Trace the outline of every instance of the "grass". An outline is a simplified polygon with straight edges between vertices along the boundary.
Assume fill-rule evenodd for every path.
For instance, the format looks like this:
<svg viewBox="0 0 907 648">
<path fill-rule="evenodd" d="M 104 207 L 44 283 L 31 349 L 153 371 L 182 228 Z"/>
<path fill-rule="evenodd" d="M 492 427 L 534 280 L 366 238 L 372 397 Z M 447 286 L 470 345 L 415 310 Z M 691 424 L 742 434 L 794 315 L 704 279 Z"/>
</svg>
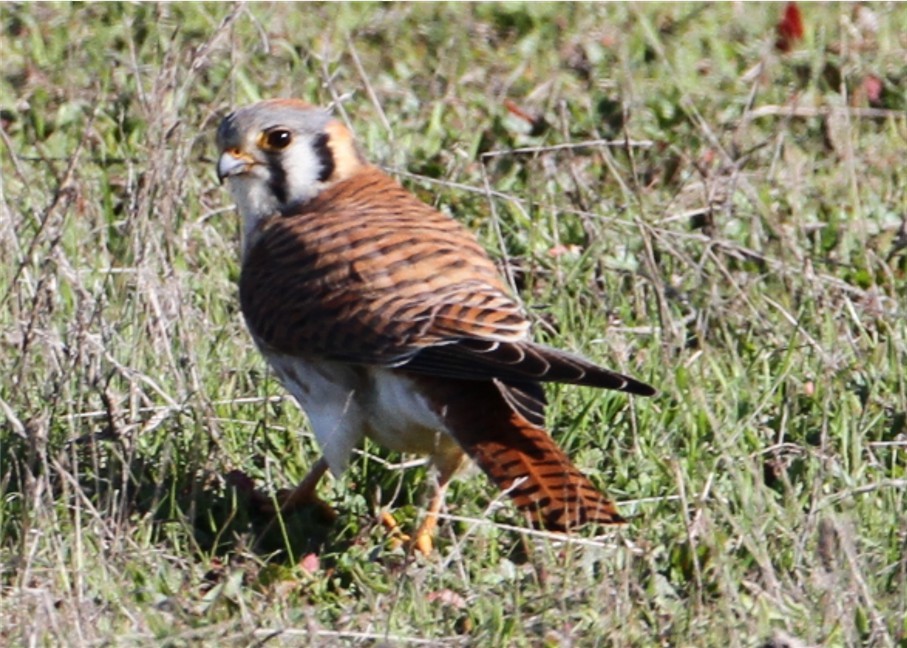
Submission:
<svg viewBox="0 0 907 648">
<path fill-rule="evenodd" d="M 907 165 L 906 9 L 899 5 L 803 5 L 805 36 L 786 54 L 774 48 L 780 5 L 392 5 L 2 4 L 0 235 L 0 410 L 0 642 L 10 645 L 488 645 L 907 646 Z M 632 524 L 603 537 L 564 540 L 530 532 L 483 476 L 470 474 L 453 485 L 435 559 L 410 561 L 375 521 L 378 509 L 390 507 L 408 529 L 417 523 L 426 473 L 371 445 L 321 491 L 340 514 L 330 525 L 313 510 L 286 519 L 285 532 L 256 543 L 262 500 L 299 479 L 319 454 L 301 411 L 286 397 L 252 346 L 236 306 L 238 219 L 214 176 L 213 130 L 229 108 L 274 95 L 336 105 L 367 153 L 426 201 L 446 209 L 476 232 L 509 275 L 534 319 L 536 339 L 575 350 L 658 385 L 658 397 L 638 400 L 571 387 L 552 388 L 549 424 L 579 466 L 617 498 Z"/>
</svg>

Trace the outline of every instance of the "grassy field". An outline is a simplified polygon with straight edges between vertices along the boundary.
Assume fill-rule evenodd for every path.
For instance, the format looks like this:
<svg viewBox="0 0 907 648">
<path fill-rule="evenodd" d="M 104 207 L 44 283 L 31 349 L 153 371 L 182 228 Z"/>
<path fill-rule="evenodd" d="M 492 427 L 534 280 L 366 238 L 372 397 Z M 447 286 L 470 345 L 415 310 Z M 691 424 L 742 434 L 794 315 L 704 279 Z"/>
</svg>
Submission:
<svg viewBox="0 0 907 648">
<path fill-rule="evenodd" d="M 425 5 L 27 4 L 0 4 L 0 164 L 0 645 L 472 645 L 907 646 L 907 6 L 802 5 L 804 37 L 779 52 L 775 31 L 783 5 Z M 532 532 L 484 477 L 473 471 L 453 485 L 434 558 L 411 560 L 376 520 L 381 509 L 393 510 L 405 529 L 418 523 L 428 477 L 424 466 L 368 445 L 348 472 L 321 485 L 338 519 L 303 510 L 269 537 L 260 537 L 268 499 L 300 478 L 319 454 L 304 417 L 257 355 L 237 309 L 239 219 L 214 174 L 213 130 L 231 107 L 272 96 L 295 96 L 328 106 L 351 125 L 368 157 L 478 233 L 533 316 L 536 340 L 576 351 L 657 385 L 661 393 L 649 400 L 573 387 L 550 389 L 549 426 L 578 465 L 616 498 L 632 523 L 603 537 L 560 538 Z"/>
</svg>

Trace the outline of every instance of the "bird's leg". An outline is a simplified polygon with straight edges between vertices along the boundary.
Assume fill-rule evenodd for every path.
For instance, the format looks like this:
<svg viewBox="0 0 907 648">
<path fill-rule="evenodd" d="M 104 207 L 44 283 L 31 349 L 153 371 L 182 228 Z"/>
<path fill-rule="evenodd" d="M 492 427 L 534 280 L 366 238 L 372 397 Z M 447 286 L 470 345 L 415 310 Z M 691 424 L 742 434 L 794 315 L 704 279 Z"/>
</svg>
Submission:
<svg viewBox="0 0 907 648">
<path fill-rule="evenodd" d="M 435 455 L 432 460 L 437 470 L 437 478 L 434 490 L 425 516 L 413 538 L 402 532 L 399 525 L 391 513 L 384 511 L 380 514 L 380 522 L 394 538 L 394 547 L 404 542 L 411 548 L 427 557 L 433 552 L 433 540 L 437 526 L 440 511 L 444 504 L 447 489 L 452 478 L 466 460 L 466 456 L 459 448 L 455 447 Z"/>
<path fill-rule="evenodd" d="M 272 539 L 274 528 L 283 528 L 285 515 L 298 508 L 308 505 L 315 505 L 326 521 L 333 521 L 336 517 L 336 513 L 331 506 L 319 498 L 316 492 L 317 485 L 327 470 L 328 466 L 326 459 L 322 456 L 310 469 L 304 478 L 293 490 L 288 491 L 284 489 L 276 494 L 277 506 L 272 505 L 266 508 L 263 512 L 272 516 L 259 535 L 253 549 L 258 552 L 264 552 L 269 545 L 268 537 Z"/>
<path fill-rule="evenodd" d="M 444 480 L 439 474 L 438 481 L 424 519 L 412 538 L 403 532 L 393 515 L 387 511 L 382 511 L 379 517 L 381 523 L 393 537 L 392 546 L 397 547 L 404 543 L 427 557 L 433 552 L 433 538 L 437 527 L 438 517 L 444 502 L 451 475 L 449 473 Z"/>
<path fill-rule="evenodd" d="M 319 498 L 316 492 L 317 486 L 323 476 L 328 469 L 327 460 L 322 456 L 310 469 L 306 476 L 292 491 L 278 497 L 280 504 L 280 513 L 285 514 L 305 505 L 317 505 L 331 521 L 336 517 L 336 513 L 331 506 Z"/>
<path fill-rule="evenodd" d="M 427 557 L 433 552 L 433 540 L 437 526 L 439 513 L 444 504 L 447 489 L 456 468 L 452 470 L 439 471 L 437 484 L 427 510 L 426 515 L 416 532 L 411 542 L 412 548 Z"/>
</svg>

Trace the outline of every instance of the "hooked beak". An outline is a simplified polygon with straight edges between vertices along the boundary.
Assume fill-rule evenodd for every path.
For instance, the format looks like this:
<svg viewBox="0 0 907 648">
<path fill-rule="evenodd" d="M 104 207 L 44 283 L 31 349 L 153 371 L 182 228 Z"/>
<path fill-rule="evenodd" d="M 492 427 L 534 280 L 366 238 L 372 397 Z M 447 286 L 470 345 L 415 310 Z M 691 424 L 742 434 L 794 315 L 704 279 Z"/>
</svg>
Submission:
<svg viewBox="0 0 907 648">
<path fill-rule="evenodd" d="M 222 153 L 217 164 L 217 174 L 220 184 L 224 184 L 224 179 L 245 173 L 254 164 L 254 160 L 249 156 L 238 151 L 234 150 L 229 150 Z"/>
</svg>

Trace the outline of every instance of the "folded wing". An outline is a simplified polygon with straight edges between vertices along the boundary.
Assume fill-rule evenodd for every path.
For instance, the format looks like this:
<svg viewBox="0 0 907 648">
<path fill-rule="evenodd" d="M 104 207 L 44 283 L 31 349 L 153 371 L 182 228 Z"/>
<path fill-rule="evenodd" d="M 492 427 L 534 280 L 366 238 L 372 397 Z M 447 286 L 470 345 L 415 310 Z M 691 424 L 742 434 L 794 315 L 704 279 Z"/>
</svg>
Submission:
<svg viewBox="0 0 907 648">
<path fill-rule="evenodd" d="M 597 365 L 574 354 L 535 344 L 529 340 L 529 323 L 519 305 L 507 293 L 496 268 L 472 235 L 454 220 L 419 201 L 378 170 L 332 186 L 295 215 L 276 216 L 262 225 L 244 261 L 240 283 L 241 304 L 249 326 L 261 346 L 284 353 L 325 357 L 353 363 L 389 366 L 427 375 L 473 381 L 493 381 L 510 407 L 538 425 L 546 405 L 540 382 L 563 382 L 649 395 L 656 390 L 644 383 Z"/>
</svg>

